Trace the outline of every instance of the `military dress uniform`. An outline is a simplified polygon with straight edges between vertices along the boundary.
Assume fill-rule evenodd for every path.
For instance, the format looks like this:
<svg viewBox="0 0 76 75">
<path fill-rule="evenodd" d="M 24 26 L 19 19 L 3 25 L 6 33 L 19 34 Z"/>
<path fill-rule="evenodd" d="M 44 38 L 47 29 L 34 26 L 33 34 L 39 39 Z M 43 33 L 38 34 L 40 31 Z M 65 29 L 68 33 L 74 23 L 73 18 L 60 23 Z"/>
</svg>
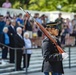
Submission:
<svg viewBox="0 0 76 75">
<path fill-rule="evenodd" d="M 51 72 L 52 74 L 53 75 L 53 73 L 61 73 L 60 74 L 61 75 L 63 72 L 64 74 L 63 68 L 62 59 L 63 61 L 62 54 L 59 53 L 54 43 L 50 40 L 48 40 L 50 39 L 46 37 L 43 41 L 42 44 L 42 49 L 43 61 L 42 68 L 42 72 L 46 73 L 47 71 L 47 73 Z M 55 36 L 51 35 L 51 36 L 56 42 L 60 47 L 60 42 L 59 41 Z M 49 74 L 44 74 L 47 75 Z M 54 74 L 54 75 L 55 75 L 56 74 Z M 59 74 L 58 74 L 58 75 L 59 75 Z"/>
</svg>

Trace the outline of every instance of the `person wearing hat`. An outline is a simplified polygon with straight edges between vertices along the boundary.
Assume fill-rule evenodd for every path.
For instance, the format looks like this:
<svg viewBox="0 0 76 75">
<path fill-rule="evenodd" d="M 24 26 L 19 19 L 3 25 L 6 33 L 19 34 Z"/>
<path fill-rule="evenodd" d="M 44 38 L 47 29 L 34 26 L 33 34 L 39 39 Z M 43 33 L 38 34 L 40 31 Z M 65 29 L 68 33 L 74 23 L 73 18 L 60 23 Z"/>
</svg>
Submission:
<svg viewBox="0 0 76 75">
<path fill-rule="evenodd" d="M 62 75 L 64 73 L 63 68 L 62 60 L 66 58 L 64 57 L 68 54 L 64 53 L 60 54 L 57 49 L 55 45 L 49 38 L 45 37 L 42 43 L 42 50 L 43 60 L 42 69 L 42 73 L 43 71 L 45 75 L 49 75 L 51 74 L 52 75 Z M 52 22 L 47 24 L 46 25 L 46 29 L 52 38 L 52 39 L 56 41 L 59 46 L 60 46 L 60 43 L 57 37 L 55 36 L 58 36 L 59 30 L 58 31 L 58 27 L 56 23 L 57 22 Z M 49 74 L 49 73 L 50 73 L 50 74 Z"/>
</svg>

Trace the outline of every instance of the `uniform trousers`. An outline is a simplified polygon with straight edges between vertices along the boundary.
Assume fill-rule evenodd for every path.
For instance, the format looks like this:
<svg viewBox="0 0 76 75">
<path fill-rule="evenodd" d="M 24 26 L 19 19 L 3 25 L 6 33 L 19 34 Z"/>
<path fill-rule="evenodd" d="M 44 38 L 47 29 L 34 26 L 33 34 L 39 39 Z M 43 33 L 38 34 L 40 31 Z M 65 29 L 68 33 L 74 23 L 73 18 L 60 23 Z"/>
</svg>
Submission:
<svg viewBox="0 0 76 75">
<path fill-rule="evenodd" d="M 60 73 L 55 73 L 49 74 L 49 72 L 44 72 L 45 75 L 63 75 Z"/>
<path fill-rule="evenodd" d="M 63 75 L 60 73 L 52 73 L 52 75 Z"/>
<path fill-rule="evenodd" d="M 44 72 L 45 75 L 52 75 L 51 72 Z"/>
</svg>

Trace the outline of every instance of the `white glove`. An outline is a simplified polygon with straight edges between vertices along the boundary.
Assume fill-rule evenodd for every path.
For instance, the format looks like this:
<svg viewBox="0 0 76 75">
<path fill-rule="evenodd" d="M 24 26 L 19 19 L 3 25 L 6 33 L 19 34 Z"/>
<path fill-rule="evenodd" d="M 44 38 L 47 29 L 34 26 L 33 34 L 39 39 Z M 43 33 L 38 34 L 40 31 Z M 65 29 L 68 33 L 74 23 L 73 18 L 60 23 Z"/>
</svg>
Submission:
<svg viewBox="0 0 76 75">
<path fill-rule="evenodd" d="M 65 59 L 69 56 L 68 55 L 67 53 L 62 53 L 62 58 Z"/>
</svg>

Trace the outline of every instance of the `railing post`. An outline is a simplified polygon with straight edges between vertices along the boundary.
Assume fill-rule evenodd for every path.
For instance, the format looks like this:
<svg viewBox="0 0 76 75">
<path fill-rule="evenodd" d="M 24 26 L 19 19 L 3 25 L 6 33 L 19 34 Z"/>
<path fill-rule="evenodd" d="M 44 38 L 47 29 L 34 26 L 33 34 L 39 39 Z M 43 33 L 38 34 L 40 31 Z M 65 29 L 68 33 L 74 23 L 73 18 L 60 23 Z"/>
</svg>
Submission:
<svg viewBox="0 0 76 75">
<path fill-rule="evenodd" d="M 16 48 L 14 49 L 15 51 L 15 72 L 16 70 Z"/>
<path fill-rule="evenodd" d="M 27 60 L 28 62 L 27 55 L 27 48 L 25 51 L 25 57 L 26 61 L 25 59 L 26 65 L 25 63 L 26 67 L 26 70 L 25 75 L 29 74 L 28 73 L 27 66 Z"/>
<path fill-rule="evenodd" d="M 71 68 L 71 50 L 69 45 L 69 68 Z"/>
<path fill-rule="evenodd" d="M 76 45 L 76 35 L 75 37 L 75 47 Z"/>
</svg>

